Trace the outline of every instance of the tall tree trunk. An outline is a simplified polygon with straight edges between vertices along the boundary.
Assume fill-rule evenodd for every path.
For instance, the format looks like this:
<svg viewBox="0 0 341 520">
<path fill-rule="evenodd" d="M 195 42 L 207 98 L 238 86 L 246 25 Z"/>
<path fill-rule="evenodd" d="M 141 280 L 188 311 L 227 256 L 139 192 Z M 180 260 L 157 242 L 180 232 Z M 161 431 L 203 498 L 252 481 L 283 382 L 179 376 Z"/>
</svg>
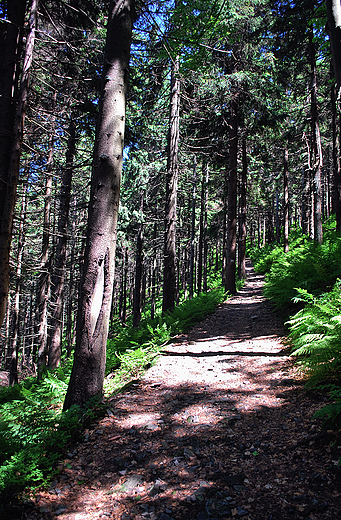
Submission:
<svg viewBox="0 0 341 520">
<path fill-rule="evenodd" d="M 341 171 L 340 159 L 341 147 L 341 117 L 340 108 L 338 109 L 339 121 L 339 149 L 337 153 L 336 136 L 336 99 L 340 99 L 341 79 L 341 5 L 339 0 L 326 0 L 327 15 L 328 23 L 328 30 L 330 38 L 333 66 L 336 82 L 336 97 L 333 86 L 332 89 L 333 133 L 333 160 L 334 182 L 334 210 L 336 214 L 336 227 L 337 231 L 341 232 Z"/>
<path fill-rule="evenodd" d="M 16 264 L 16 287 L 14 301 L 14 307 L 12 315 L 11 334 L 11 344 L 10 348 L 11 352 L 10 370 L 9 379 L 9 386 L 12 386 L 18 383 L 18 364 L 19 342 L 18 338 L 19 336 L 19 317 L 20 303 L 22 279 L 22 262 L 24 249 L 25 237 L 26 205 L 27 207 L 27 191 L 28 181 L 26 180 L 23 188 L 23 192 L 19 226 L 17 259 Z"/>
<path fill-rule="evenodd" d="M 276 193 L 276 200 L 275 219 L 276 235 L 276 239 L 277 243 L 280 243 L 280 224 L 279 205 L 279 195 L 280 194 Z"/>
<path fill-rule="evenodd" d="M 122 291 L 122 305 L 121 320 L 122 324 L 126 324 L 127 316 L 127 296 L 128 274 L 128 247 L 125 248 L 123 263 L 124 264 L 123 269 Z"/>
<path fill-rule="evenodd" d="M 283 208 L 284 230 L 284 251 L 286 254 L 289 250 L 289 203 L 288 180 L 288 147 L 286 146 L 284 153 L 284 157 L 283 180 Z"/>
<path fill-rule="evenodd" d="M 191 224 L 191 231 L 190 254 L 190 268 L 189 291 L 189 298 L 192 299 L 194 294 L 194 279 L 195 257 L 194 253 L 195 247 L 195 220 L 196 198 L 196 156 L 194 156 L 193 163 L 193 172 L 192 191 Z"/>
<path fill-rule="evenodd" d="M 241 280 L 246 279 L 245 254 L 246 255 L 246 201 L 247 191 L 247 162 L 246 143 L 246 139 L 244 134 L 242 141 L 242 172 L 240 186 L 240 195 L 239 206 L 240 210 L 239 233 L 238 266 L 238 275 Z"/>
<path fill-rule="evenodd" d="M 151 296 L 151 319 L 154 319 L 155 315 L 156 305 L 156 296 L 157 264 L 157 248 L 156 244 L 157 234 L 157 221 L 155 216 L 155 218 L 153 228 L 153 244 L 154 244 L 153 248 L 152 271 L 151 281 L 152 285 Z"/>
<path fill-rule="evenodd" d="M 74 281 L 75 259 L 75 247 L 76 225 L 76 197 L 74 197 L 73 206 L 72 230 L 71 237 L 71 244 L 70 267 L 70 273 L 68 287 L 68 296 L 67 315 L 66 336 L 66 340 L 67 350 L 66 354 L 68 358 L 71 356 L 73 345 L 74 336 L 73 332 L 74 328 L 74 310 L 73 302 L 75 291 Z"/>
<path fill-rule="evenodd" d="M 42 377 L 47 365 L 48 347 L 48 306 L 50 295 L 51 273 L 51 269 L 49 254 L 49 245 L 51 232 L 50 225 L 53 178 L 52 172 L 53 168 L 54 140 L 55 128 L 55 121 L 53 117 L 51 124 L 51 128 L 48 147 L 48 156 L 46 166 L 46 180 L 45 191 L 44 214 L 41 261 L 40 266 L 40 274 L 38 284 L 37 304 L 38 314 L 38 337 L 37 341 L 38 345 L 38 380 Z M 56 92 L 53 97 L 53 112 L 55 108 L 56 96 Z"/>
<path fill-rule="evenodd" d="M 204 207 L 203 230 L 203 291 L 207 293 L 208 287 L 208 242 L 207 237 L 208 215 L 208 193 L 209 171 L 209 167 L 207 162 L 205 168 L 205 178 L 204 201 Z"/>
<path fill-rule="evenodd" d="M 19 94 L 18 89 L 20 67 L 19 66 L 22 48 L 23 32 L 26 4 L 26 0 L 14 0 L 7 3 L 8 15 L 8 22 L 1 22 L 0 45 L 0 71 L 1 75 L 0 90 L 0 327 L 3 321 L 5 313 L 9 288 L 9 260 L 17 184 L 19 176 L 19 163 L 22 143 L 29 75 L 32 59 L 35 36 L 37 9 L 37 0 L 33 0 L 29 23 L 29 28 L 26 40 L 26 47 Z"/>
<path fill-rule="evenodd" d="M 228 211 L 227 234 L 227 260 L 226 271 L 225 290 L 232 294 L 236 294 L 236 256 L 237 200 L 237 166 L 238 144 L 238 98 L 235 92 L 230 103 L 230 118 L 229 141 L 229 155 L 228 178 Z"/>
<path fill-rule="evenodd" d="M 222 286 L 226 286 L 227 261 L 227 209 L 228 187 L 228 174 L 226 170 L 225 175 L 224 183 L 223 204 L 223 220 L 222 227 L 223 231 L 222 250 Z"/>
<path fill-rule="evenodd" d="M 316 55 L 314 42 L 313 41 L 313 29 L 311 29 L 309 33 L 309 55 L 311 71 L 311 84 L 310 88 L 311 92 L 311 123 L 312 145 L 312 152 L 314 183 L 314 238 L 318 243 L 322 243 L 323 239 L 322 222 L 322 185 L 321 181 L 322 159 L 322 149 L 319 125 L 318 120 L 317 93 Z"/>
<path fill-rule="evenodd" d="M 179 64 L 179 57 L 177 56 L 172 65 L 171 80 L 170 111 L 168 137 L 167 164 L 166 195 L 165 218 L 164 262 L 163 277 L 163 292 L 162 311 L 164 312 L 174 308 L 176 299 L 176 269 L 175 265 L 176 249 L 176 220 L 177 198 L 178 166 L 179 121 L 180 93 Z"/>
<path fill-rule="evenodd" d="M 69 217 L 71 186 L 73 170 L 73 163 L 75 152 L 76 135 L 75 126 L 72 118 L 69 125 L 69 133 L 67 146 L 65 166 L 62 171 L 61 181 L 59 214 L 58 225 L 58 233 L 53 274 L 51 284 L 51 299 L 53 307 L 53 313 L 51 323 L 51 334 L 49 339 L 48 364 L 49 368 L 55 368 L 59 366 L 61 361 L 61 346 L 62 324 L 62 318 L 64 298 L 64 284 L 66 261 L 67 235 L 67 228 Z"/>
<path fill-rule="evenodd" d="M 337 136 L 337 119 L 338 121 L 337 112 L 336 98 L 335 87 L 334 83 L 331 88 L 332 121 L 332 160 L 333 182 L 333 210 L 336 215 L 336 230 L 341 233 L 341 173 L 340 156 L 338 148 L 338 144 L 340 149 L 341 143 L 341 131 L 339 137 L 340 141 L 338 143 Z"/>
<path fill-rule="evenodd" d="M 197 285 L 197 289 L 198 293 L 202 293 L 203 261 L 204 237 L 204 223 L 205 201 L 205 187 L 206 173 L 205 168 L 206 164 L 204 162 L 202 165 L 202 180 L 201 185 L 200 208 L 200 216 L 199 233 L 198 256 L 198 266 Z"/>
<path fill-rule="evenodd" d="M 301 220 L 302 230 L 305 235 L 309 236 L 309 197 L 310 187 L 309 176 L 306 171 L 304 167 L 302 167 L 302 192 L 301 215 Z"/>
<path fill-rule="evenodd" d="M 337 87 L 337 97 L 338 97 L 341 85 L 341 4 L 339 0 L 326 0 L 326 4 L 328 24 L 328 32 L 329 32 L 331 48 L 333 64 Z"/>
<path fill-rule="evenodd" d="M 64 404 L 64 411 L 74 404 L 82 405 L 91 398 L 102 395 L 106 357 L 106 348 L 111 307 L 113 285 L 117 223 L 123 155 L 125 120 L 125 109 L 132 29 L 134 14 L 134 0 L 112 0 L 110 4 L 107 31 L 98 122 L 95 142 L 87 234 L 87 241 L 77 323 L 77 336 L 74 362 L 68 389 Z"/>
<path fill-rule="evenodd" d="M 10 333 L 11 311 L 11 296 L 10 292 L 9 292 L 7 300 L 5 316 L 5 325 L 4 323 L 5 331 L 5 339 L 3 351 L 4 363 L 5 370 L 9 370 L 11 357 L 10 342 Z"/>
<path fill-rule="evenodd" d="M 135 280 L 133 302 L 133 327 L 138 327 L 141 319 L 142 302 L 141 295 L 142 282 L 143 272 L 143 233 L 144 229 L 143 218 L 143 192 L 141 195 L 140 211 L 141 213 L 141 222 L 140 222 L 137 236 L 136 255 L 135 276 Z"/>
</svg>

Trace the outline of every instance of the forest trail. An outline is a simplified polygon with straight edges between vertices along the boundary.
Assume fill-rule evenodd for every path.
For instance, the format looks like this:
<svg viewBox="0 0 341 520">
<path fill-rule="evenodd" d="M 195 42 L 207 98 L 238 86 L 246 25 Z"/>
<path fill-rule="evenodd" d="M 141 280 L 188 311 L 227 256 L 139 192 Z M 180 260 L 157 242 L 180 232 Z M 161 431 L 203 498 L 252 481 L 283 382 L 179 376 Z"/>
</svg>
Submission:
<svg viewBox="0 0 341 520">
<path fill-rule="evenodd" d="M 246 520 L 287 520 L 291 519 L 320 520 L 341 518 L 341 499 L 340 474 L 336 465 L 340 456 L 341 442 L 333 432 L 321 431 L 320 422 L 311 418 L 313 413 L 323 405 L 325 398 L 316 392 L 307 392 L 296 374 L 283 342 L 285 332 L 280 321 L 262 295 L 263 279 L 247 266 L 247 282 L 238 295 L 223 303 L 212 315 L 167 347 L 166 354 L 143 377 L 124 392 L 108 400 L 108 415 L 85 434 L 84 442 L 77 444 L 60 464 L 60 473 L 48 491 L 39 491 L 33 501 L 26 504 L 22 518 L 29 520 L 57 518 L 64 520 L 114 519 L 119 520 L 210 520 L 242 518 Z"/>
</svg>

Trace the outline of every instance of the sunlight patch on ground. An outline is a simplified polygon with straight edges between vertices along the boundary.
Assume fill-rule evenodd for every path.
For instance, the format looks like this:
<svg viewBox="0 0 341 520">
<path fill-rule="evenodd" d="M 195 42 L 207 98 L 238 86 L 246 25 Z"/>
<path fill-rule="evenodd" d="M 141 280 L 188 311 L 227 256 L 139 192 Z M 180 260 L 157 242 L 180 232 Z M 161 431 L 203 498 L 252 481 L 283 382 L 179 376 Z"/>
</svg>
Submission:
<svg viewBox="0 0 341 520">
<path fill-rule="evenodd" d="M 135 427 L 139 428 L 147 426 L 149 424 L 157 422 L 160 418 L 160 414 L 156 413 L 153 414 L 149 413 L 140 413 L 138 414 L 131 414 L 126 418 L 120 418 L 118 422 L 120 428 L 128 428 Z"/>
</svg>

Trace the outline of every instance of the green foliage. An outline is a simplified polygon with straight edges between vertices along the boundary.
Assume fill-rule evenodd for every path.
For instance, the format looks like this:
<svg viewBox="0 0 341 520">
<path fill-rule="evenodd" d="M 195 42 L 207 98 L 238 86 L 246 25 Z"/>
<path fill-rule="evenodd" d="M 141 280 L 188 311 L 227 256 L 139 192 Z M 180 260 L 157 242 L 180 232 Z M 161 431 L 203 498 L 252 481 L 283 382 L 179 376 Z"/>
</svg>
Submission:
<svg viewBox="0 0 341 520">
<path fill-rule="evenodd" d="M 56 374 L 49 372 L 43 381 L 36 382 L 32 378 L 12 388 L 1 388 L 0 393 L 0 465 L 0 494 L 13 493 L 27 486 L 34 486 L 42 484 L 52 474 L 55 463 L 62 455 L 67 445 L 76 439 L 81 430 L 84 411 L 74 408 L 65 413 L 61 412 L 62 403 L 65 396 L 67 385 L 63 380 L 64 374 L 60 369 Z"/>
<path fill-rule="evenodd" d="M 331 231 L 326 232 L 325 242 L 321 245 L 308 239 L 296 231 L 291 238 L 289 253 L 284 253 L 280 245 L 265 248 L 263 252 L 251 252 L 257 272 L 266 273 L 266 281 L 264 289 L 265 296 L 272 300 L 276 307 L 282 309 L 288 309 L 293 306 L 297 288 L 304 289 L 315 296 L 329 290 L 334 284 L 336 279 L 341 276 L 341 238 L 335 233 Z"/>
<path fill-rule="evenodd" d="M 307 372 L 310 377 L 309 384 L 312 385 L 324 380 L 340 372 L 341 362 L 341 281 L 338 279 L 333 288 L 330 292 L 322 294 L 318 299 L 305 290 L 301 289 L 297 290 L 298 294 L 295 300 L 305 304 L 304 308 L 294 315 L 288 323 L 290 328 L 290 338 L 294 346 L 292 355 L 299 357 L 299 363 Z"/>
<path fill-rule="evenodd" d="M 324 420 L 324 427 L 330 429 L 341 429 L 341 386 L 339 385 L 330 384 L 322 387 L 330 392 L 330 398 L 332 402 L 316 412 L 315 411 L 314 417 L 321 418 Z"/>
</svg>

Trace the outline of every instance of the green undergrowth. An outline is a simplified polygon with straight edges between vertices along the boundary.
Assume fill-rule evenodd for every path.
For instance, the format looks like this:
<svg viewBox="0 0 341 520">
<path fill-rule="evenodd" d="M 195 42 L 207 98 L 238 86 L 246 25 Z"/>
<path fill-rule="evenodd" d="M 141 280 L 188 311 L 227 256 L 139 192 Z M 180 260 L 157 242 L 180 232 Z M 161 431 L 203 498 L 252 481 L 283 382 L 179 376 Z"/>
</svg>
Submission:
<svg viewBox="0 0 341 520">
<path fill-rule="evenodd" d="M 104 410 L 102 401 L 95 400 L 83 408 L 73 407 L 66 412 L 61 412 L 71 371 L 71 363 L 70 359 L 59 369 L 47 373 L 42 381 L 37 382 L 35 378 L 29 378 L 12 388 L 0 387 L 0 518 L 2 514 L 1 503 L 9 503 L 13 496 L 24 489 L 31 489 L 46 484 L 57 470 L 56 462 L 64 456 L 69 445 L 79 439 L 84 429 Z M 201 320 L 226 298 L 224 291 L 217 288 L 184 302 L 172 312 L 157 317 L 153 320 L 145 318 L 137 330 L 130 326 L 117 328 L 108 340 L 107 357 L 107 375 L 105 385 L 106 396 L 121 389 L 130 381 L 136 379 L 154 362 L 164 346 L 173 336 L 186 331 L 194 323 Z"/>
<path fill-rule="evenodd" d="M 337 278 L 341 277 L 341 237 L 334 232 L 326 230 L 324 243 L 320 245 L 310 240 L 299 231 L 295 231 L 291 236 L 289 253 L 284 253 L 282 245 L 274 246 L 274 245 L 258 250 L 251 250 L 250 255 L 257 272 L 265 274 L 264 294 L 273 302 L 276 308 L 286 311 L 293 309 L 297 311 L 296 289 L 303 289 L 315 296 L 331 290 Z"/>
<path fill-rule="evenodd" d="M 53 373 L 48 373 L 42 381 L 37 382 L 33 377 L 11 388 L 0 388 L 0 487 L 1 499 L 6 502 L 14 494 L 29 486 L 33 487 L 44 484 L 55 471 L 55 463 L 61 456 L 69 444 L 77 440 L 82 430 L 84 421 L 90 418 L 93 408 L 93 402 L 83 409 L 79 407 L 73 407 L 62 414 L 61 409 L 66 392 L 68 379 L 63 370 L 59 369 Z"/>
<path fill-rule="evenodd" d="M 314 415 L 323 418 L 326 428 L 341 428 L 341 260 L 341 237 L 326 226 L 323 245 L 319 245 L 309 240 L 296 230 L 291 236 L 289 253 L 284 253 L 281 246 L 264 248 L 260 250 L 255 250 L 251 254 L 256 270 L 266 274 L 264 294 L 273 301 L 276 307 L 290 314 L 287 324 L 289 328 L 289 339 L 292 346 L 292 356 L 297 357 L 297 364 L 307 377 L 307 386 L 311 388 L 318 387 L 329 393 L 331 402 Z"/>
</svg>

